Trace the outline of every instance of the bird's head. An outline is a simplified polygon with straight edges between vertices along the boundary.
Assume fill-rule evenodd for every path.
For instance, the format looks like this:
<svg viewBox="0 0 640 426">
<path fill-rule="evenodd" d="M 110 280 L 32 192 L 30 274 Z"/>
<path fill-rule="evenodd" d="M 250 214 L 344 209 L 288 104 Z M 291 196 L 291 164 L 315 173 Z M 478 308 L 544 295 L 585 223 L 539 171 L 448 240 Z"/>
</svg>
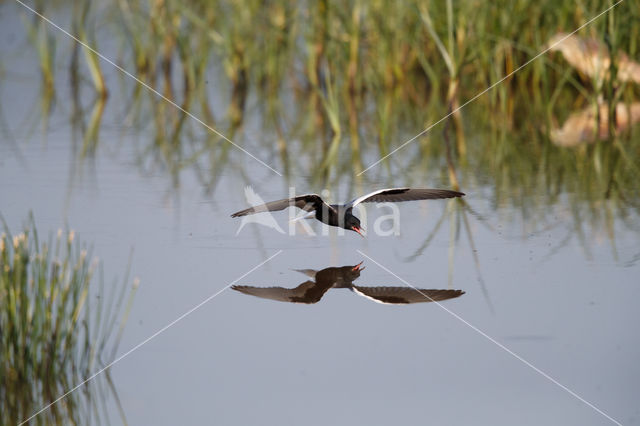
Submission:
<svg viewBox="0 0 640 426">
<path fill-rule="evenodd" d="M 364 237 L 363 231 L 364 232 L 365 230 L 361 227 L 360 220 L 356 217 L 352 215 L 348 215 L 346 219 L 345 228 L 346 229 L 355 231 L 363 237 Z"/>
</svg>

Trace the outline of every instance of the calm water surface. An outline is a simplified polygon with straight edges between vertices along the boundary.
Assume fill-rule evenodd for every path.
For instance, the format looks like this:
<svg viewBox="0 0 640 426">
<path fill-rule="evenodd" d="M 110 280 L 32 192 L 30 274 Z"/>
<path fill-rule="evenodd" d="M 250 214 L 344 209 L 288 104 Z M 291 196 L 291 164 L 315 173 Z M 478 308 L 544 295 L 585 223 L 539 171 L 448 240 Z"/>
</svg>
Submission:
<svg viewBox="0 0 640 426">
<path fill-rule="evenodd" d="M 548 211 L 531 213 L 551 218 L 549 227 L 530 223 L 514 205 L 496 203 L 492 188 L 471 182 L 461 188 L 476 216 L 468 214 L 469 230 L 461 223 L 462 204 L 443 200 L 400 204 L 401 234 L 396 237 L 346 235 L 288 236 L 258 225 L 248 225 L 236 236 L 239 222 L 228 215 L 247 206 L 242 190 L 249 183 L 266 200 L 287 197 L 290 185 L 300 193 L 322 191 L 303 172 L 285 180 L 233 149 L 212 194 L 190 170 L 181 173 L 177 188 L 163 170 L 146 167 L 141 148 L 152 136 L 148 128 L 128 127 L 122 111 L 129 98 L 115 89 L 108 100 L 100 132 L 101 141 L 93 158 L 79 159 L 77 137 L 69 123 L 69 83 L 61 73 L 54 109 L 45 130 L 42 125 L 38 68 L 35 52 L 22 37 L 22 23 L 14 23 L 4 8 L 2 38 L 12 41 L 2 50 L 1 110 L 8 126 L 0 144 L 0 212 L 11 229 L 18 230 L 31 210 L 43 236 L 65 227 L 73 228 L 104 262 L 107 282 L 122 276 L 133 248 L 132 272 L 142 280 L 120 349 L 123 353 L 279 251 L 275 258 L 240 280 L 238 285 L 295 287 L 305 279 L 293 269 L 320 269 L 364 262 L 359 286 L 403 286 L 403 282 L 365 257 L 371 258 L 416 287 L 431 289 L 461 289 L 467 294 L 441 304 L 625 425 L 640 422 L 640 368 L 638 236 L 615 215 L 613 242 L 604 226 L 584 226 L 582 239 L 576 234 L 569 194 L 563 194 L 553 206 L 538 204 Z M 111 373 L 129 425 L 216 424 L 449 424 L 563 424 L 590 425 L 609 424 L 607 419 L 433 303 L 398 306 L 377 305 L 346 290 L 328 291 L 319 303 L 307 306 L 273 302 L 227 290 L 115 365 Z M 408 182 L 401 167 L 394 166 L 397 180 L 364 178 L 361 191 Z M 251 142 L 260 132 L 249 117 L 240 144 L 267 160 L 264 150 Z M 338 202 L 360 191 L 346 183 L 329 189 Z M 427 248 L 419 250 L 443 214 L 449 214 Z M 416 183 L 430 188 L 448 185 L 436 175 Z M 105 67 L 105 77 L 116 84 L 122 76 Z M 118 422 L 115 401 L 110 396 L 111 422 Z M 288 227 L 286 213 L 275 217 L 283 228 Z M 381 211 L 368 206 L 370 218 L 380 217 Z M 626 219 L 637 224 L 637 215 Z"/>
</svg>

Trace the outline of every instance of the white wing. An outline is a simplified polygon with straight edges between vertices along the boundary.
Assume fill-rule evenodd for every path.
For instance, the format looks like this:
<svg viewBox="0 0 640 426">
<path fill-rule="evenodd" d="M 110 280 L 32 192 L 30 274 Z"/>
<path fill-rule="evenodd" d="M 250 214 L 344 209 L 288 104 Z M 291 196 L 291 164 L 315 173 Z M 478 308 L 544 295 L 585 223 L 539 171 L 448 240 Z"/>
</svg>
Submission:
<svg viewBox="0 0 640 426">
<path fill-rule="evenodd" d="M 411 188 L 406 187 L 404 188 L 396 188 L 382 189 L 359 197 L 351 201 L 347 206 L 351 207 L 355 207 L 357 204 L 365 202 L 396 202 L 418 200 L 451 198 L 464 196 L 465 194 L 457 191 L 438 189 L 433 189 Z"/>
<path fill-rule="evenodd" d="M 460 290 L 417 289 L 406 287 L 372 287 L 352 286 L 351 289 L 357 294 L 378 303 L 387 304 L 407 304 L 431 302 L 436 302 L 458 297 L 466 293 Z"/>
</svg>

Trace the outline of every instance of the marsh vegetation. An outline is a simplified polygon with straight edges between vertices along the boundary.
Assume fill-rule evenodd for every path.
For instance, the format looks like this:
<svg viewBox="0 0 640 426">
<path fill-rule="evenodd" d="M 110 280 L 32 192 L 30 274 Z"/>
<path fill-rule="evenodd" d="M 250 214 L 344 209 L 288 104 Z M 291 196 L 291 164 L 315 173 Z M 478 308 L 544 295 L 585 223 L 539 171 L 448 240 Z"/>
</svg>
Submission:
<svg viewBox="0 0 640 426">
<path fill-rule="evenodd" d="M 5 228 L 0 238 L 0 385 L 0 419 L 3 424 L 15 424 L 29 418 L 37 411 L 83 381 L 114 358 L 128 316 L 137 282 L 131 287 L 125 274 L 123 284 L 104 285 L 101 266 L 97 259 L 93 259 L 90 249 L 78 242 L 73 231 L 59 231 L 57 235 L 44 241 L 38 235 L 32 217 L 22 231 L 13 235 Z M 72 394 L 34 419 L 32 424 L 87 424 L 106 420 L 104 411 L 105 399 L 118 397 L 108 374 Z"/>
</svg>

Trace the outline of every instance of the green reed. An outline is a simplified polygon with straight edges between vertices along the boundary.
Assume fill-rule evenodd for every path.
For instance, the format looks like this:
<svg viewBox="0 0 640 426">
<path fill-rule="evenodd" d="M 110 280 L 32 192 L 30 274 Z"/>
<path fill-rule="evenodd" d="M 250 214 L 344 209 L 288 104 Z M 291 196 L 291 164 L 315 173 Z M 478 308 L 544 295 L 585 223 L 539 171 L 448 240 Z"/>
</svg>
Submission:
<svg viewBox="0 0 640 426">
<path fill-rule="evenodd" d="M 116 1 L 128 37 L 122 41 L 131 47 L 136 64 L 161 64 L 161 70 L 146 71 L 146 65 L 138 70 L 170 97 L 177 95 L 169 74 L 177 75 L 185 81 L 182 97 L 197 96 L 202 99 L 191 107 L 192 112 L 205 115 L 210 122 L 235 127 L 241 124 L 247 94 L 252 87 L 264 96 L 263 101 L 270 110 L 285 114 L 278 105 L 282 96 L 294 96 L 296 102 L 309 104 L 303 113 L 316 140 L 309 145 L 335 148 L 333 141 L 336 127 L 351 129 L 341 133 L 340 144 L 349 144 L 353 165 L 362 164 L 362 153 L 376 149 L 382 156 L 393 148 L 396 134 L 383 131 L 390 112 L 388 98 L 390 94 L 409 108 L 422 110 L 421 121 L 424 126 L 457 106 L 516 68 L 542 49 L 546 40 L 560 28 L 570 30 L 606 7 L 608 2 L 595 2 L 577 9 L 548 0 L 532 5 L 528 2 L 434 2 L 412 1 L 395 4 L 386 2 L 274 1 L 267 7 L 255 2 L 189 1 L 164 0 L 151 4 L 138 0 Z M 549 58 L 543 58 L 520 71 L 477 102 L 488 107 L 486 121 L 510 128 L 519 126 L 515 94 L 524 94 L 535 100 L 536 109 L 543 110 L 555 85 L 562 80 Z M 612 12 L 621 17 L 616 21 L 618 48 L 634 57 L 637 46 L 627 35 L 633 33 L 633 18 L 640 16 L 640 7 L 625 2 Z M 216 75 L 228 92 L 208 94 L 194 88 L 204 77 L 208 63 L 222 67 L 224 73 Z M 382 123 L 369 142 L 362 146 L 356 127 L 362 118 Z M 463 112 L 455 112 L 456 147 L 462 161 L 466 160 Z M 229 99 L 226 117 L 214 118 L 206 96 Z M 592 24 L 582 35 L 606 37 L 607 20 L 603 18 Z M 373 104 L 366 117 L 360 118 L 355 112 Z M 334 106 L 327 108 L 328 83 L 331 87 Z M 348 105 L 340 109 L 339 122 L 335 120 L 336 106 Z M 278 147 L 282 154 L 288 148 L 281 143 Z M 156 79 L 162 76 L 163 88 Z"/>
<path fill-rule="evenodd" d="M 28 34 L 29 41 L 34 47 L 38 54 L 38 58 L 41 77 L 41 109 L 42 127 L 45 132 L 48 127 L 48 122 L 49 116 L 52 110 L 52 106 L 55 96 L 55 74 L 56 42 L 56 37 L 47 31 L 46 23 L 36 17 L 35 19 L 25 20 Z M 35 6 L 40 13 L 44 8 L 40 2 Z"/>
<path fill-rule="evenodd" d="M 78 3 L 74 3 L 73 8 L 73 28 L 74 32 L 82 42 L 92 47 L 95 50 L 82 49 L 96 92 L 100 98 L 106 98 L 108 93 L 105 83 L 100 61 L 99 56 L 94 52 L 100 50 L 89 19 L 90 3 L 86 1 L 84 4 Z"/>
<path fill-rule="evenodd" d="M 137 281 L 132 287 L 115 285 L 109 291 L 95 275 L 100 269 L 97 259 L 92 260 L 90 251 L 77 242 L 73 231 L 59 233 L 47 242 L 40 241 L 32 218 L 22 232 L 12 236 L 6 228 L 0 237 L 0 384 L 0 420 L 2 424 L 15 424 L 29 417 L 42 407 L 64 393 L 113 359 L 128 315 Z M 91 396 L 98 389 L 92 384 L 69 396 L 33 420 L 34 424 L 50 424 L 87 423 L 101 414 L 94 406 L 104 404 L 102 397 Z M 110 378 L 106 376 L 107 385 L 110 392 L 114 391 Z"/>
</svg>

